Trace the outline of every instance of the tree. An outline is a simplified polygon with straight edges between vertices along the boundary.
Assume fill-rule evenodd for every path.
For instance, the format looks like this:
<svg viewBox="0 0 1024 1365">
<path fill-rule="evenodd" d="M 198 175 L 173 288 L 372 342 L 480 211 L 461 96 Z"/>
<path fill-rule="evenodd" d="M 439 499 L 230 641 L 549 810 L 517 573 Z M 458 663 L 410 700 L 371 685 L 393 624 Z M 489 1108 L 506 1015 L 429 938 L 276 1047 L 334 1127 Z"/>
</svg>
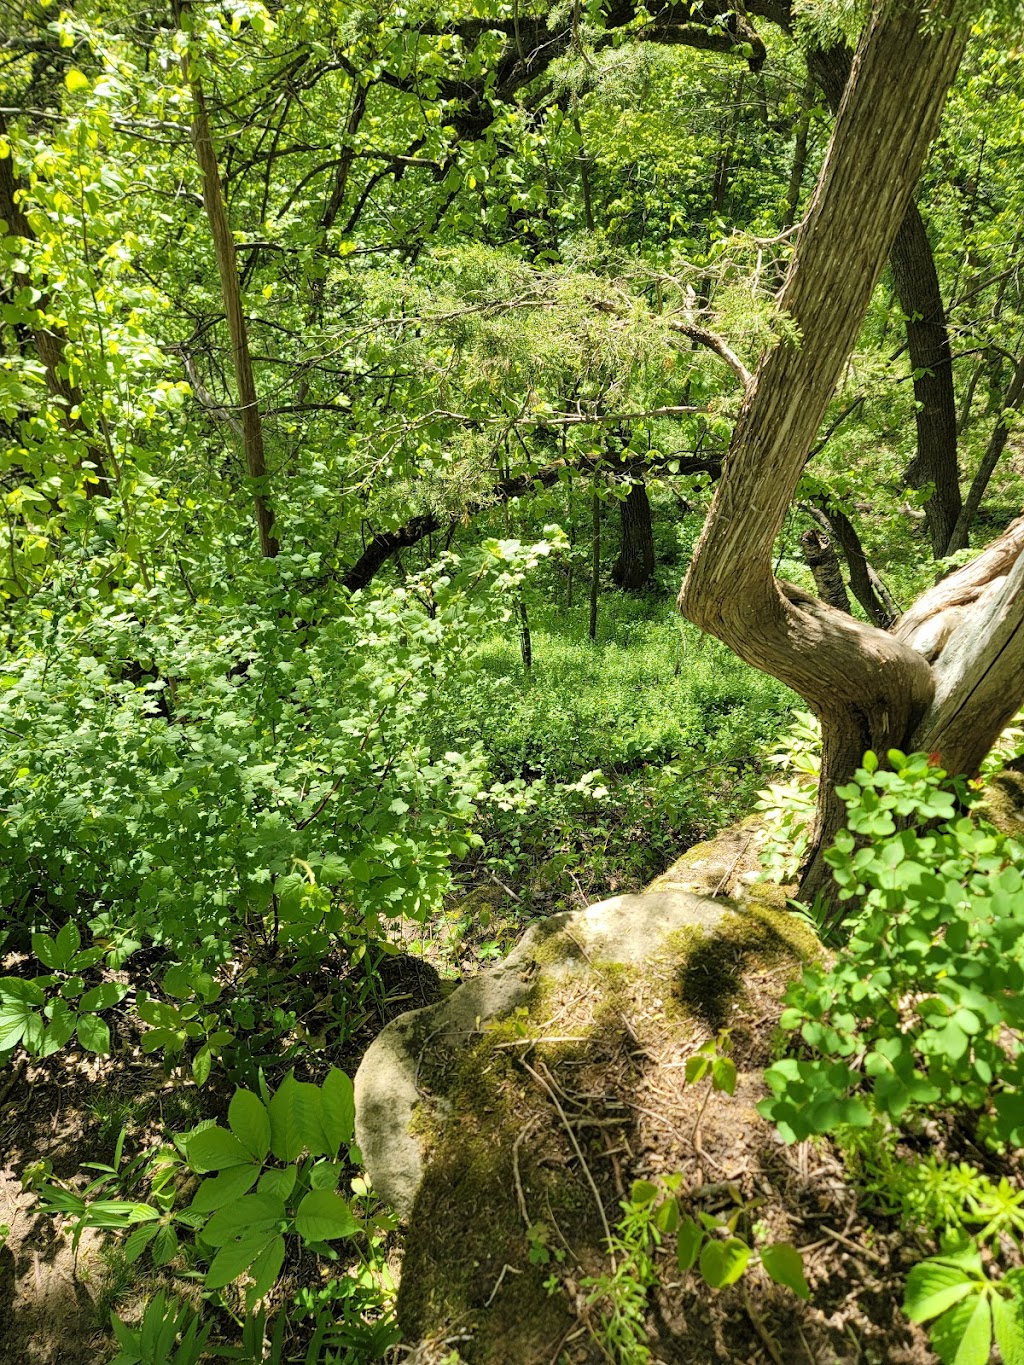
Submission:
<svg viewBox="0 0 1024 1365">
<path fill-rule="evenodd" d="M 849 778 L 867 749 L 927 749 L 950 771 L 972 773 L 1024 695 L 1023 522 L 1017 522 L 981 556 L 924 595 L 893 634 L 862 624 L 774 577 L 771 553 L 809 450 L 910 199 L 967 41 L 969 23 L 957 6 L 947 1 L 932 11 L 925 27 L 916 5 L 879 4 L 858 50 L 828 152 L 799 237 L 780 301 L 799 330 L 800 342 L 784 341 L 762 358 L 747 394 L 713 504 L 678 602 L 686 616 L 728 643 L 741 657 L 784 680 L 808 701 L 822 722 L 823 752 L 817 824 L 802 884 L 807 894 L 823 888 L 827 877 L 821 854 L 844 816 L 835 788 Z"/>
</svg>

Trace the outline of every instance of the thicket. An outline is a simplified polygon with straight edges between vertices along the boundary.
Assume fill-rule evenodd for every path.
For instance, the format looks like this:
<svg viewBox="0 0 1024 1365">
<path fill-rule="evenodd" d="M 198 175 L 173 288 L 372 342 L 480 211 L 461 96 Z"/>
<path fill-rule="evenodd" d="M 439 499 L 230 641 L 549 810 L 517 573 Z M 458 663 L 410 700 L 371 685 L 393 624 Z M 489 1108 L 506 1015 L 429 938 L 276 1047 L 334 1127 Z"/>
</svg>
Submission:
<svg viewBox="0 0 1024 1365">
<path fill-rule="evenodd" d="M 112 1093 L 89 1099 L 107 1159 L 86 1186 L 27 1154 L 17 1175 L 73 1228 L 114 1232 L 102 1305 L 117 1317 L 118 1361 L 197 1360 L 214 1348 L 248 1360 L 367 1361 L 394 1341 L 386 1241 L 393 1223 L 358 1177 L 345 1079 L 373 1031 L 411 998 L 410 948 L 453 976 L 468 959 L 498 956 L 532 916 L 641 886 L 690 844 L 748 811 L 780 763 L 768 871 L 789 878 L 807 851 L 817 771 L 809 725 L 786 739 L 794 695 L 677 616 L 672 602 L 692 556 L 758 354 L 797 339 L 776 298 L 833 122 L 817 59 L 864 17 L 822 6 L 760 33 L 742 12 L 634 43 L 646 13 L 414 6 L 388 12 L 328 4 L 189 3 L 140 12 L 111 0 L 58 9 L 28 0 L 6 6 L 0 77 L 0 605 L 0 1068 L 41 1085 L 96 1057 Z M 840 1134 L 858 1178 L 894 1213 L 969 1237 L 912 1277 L 908 1309 L 936 1326 L 936 1348 L 965 1363 L 991 1323 L 1006 1362 L 1017 1357 L 1003 1305 L 1015 1302 L 1019 1190 L 984 1176 L 960 1150 L 908 1166 L 901 1142 L 935 1117 L 1005 1146 L 1018 1135 L 1013 1008 L 1019 848 L 953 810 L 934 763 L 897 757 L 850 787 L 850 829 L 830 856 L 847 900 L 837 967 L 793 990 L 798 1053 L 770 1072 L 778 1120 L 800 1099 L 801 1122 Z M 946 330 L 959 483 L 972 508 L 963 538 L 933 559 L 940 489 L 920 464 L 919 431 L 936 371 L 907 352 L 915 317 L 892 274 L 880 283 L 776 548 L 775 572 L 808 592 L 825 592 L 814 553 L 839 547 L 852 616 L 880 624 L 1012 519 L 1020 503 L 1022 59 L 1015 29 L 989 13 L 980 17 L 920 191 Z M 673 1201 L 640 1192 L 623 1231 L 641 1281 Z M 143 1055 L 174 1084 L 165 1108 L 117 1090 L 118 1065 Z M 140 1267 L 175 1295 L 202 1281 L 204 1317 L 161 1291 L 141 1314 L 128 1311 Z"/>
</svg>

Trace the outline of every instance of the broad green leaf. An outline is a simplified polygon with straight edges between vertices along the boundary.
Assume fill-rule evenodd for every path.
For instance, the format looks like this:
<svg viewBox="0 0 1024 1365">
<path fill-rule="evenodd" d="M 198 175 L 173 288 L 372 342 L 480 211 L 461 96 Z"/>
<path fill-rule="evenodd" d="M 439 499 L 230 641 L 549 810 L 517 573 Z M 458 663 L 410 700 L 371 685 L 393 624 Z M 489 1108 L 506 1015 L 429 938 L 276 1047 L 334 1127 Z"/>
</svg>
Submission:
<svg viewBox="0 0 1024 1365">
<path fill-rule="evenodd" d="M 173 1227 L 169 1225 L 162 1225 L 159 1229 L 153 1242 L 151 1253 L 153 1264 L 157 1266 L 162 1266 L 168 1264 L 178 1253 L 178 1237 Z"/>
<path fill-rule="evenodd" d="M 908 1275 L 903 1307 L 907 1315 L 915 1322 L 925 1322 L 941 1314 L 962 1298 L 974 1292 L 977 1282 L 968 1277 L 963 1270 L 927 1260 L 913 1267 Z"/>
<path fill-rule="evenodd" d="M 191 1133 L 186 1140 L 186 1150 L 189 1163 L 196 1172 L 201 1174 L 213 1170 L 218 1171 L 237 1166 L 250 1166 L 252 1156 L 235 1135 L 216 1125 Z"/>
<path fill-rule="evenodd" d="M 138 1259 L 160 1229 L 160 1224 L 156 1222 L 149 1222 L 140 1225 L 128 1236 L 123 1245 L 123 1251 L 126 1262 L 130 1264 Z"/>
<path fill-rule="evenodd" d="M 282 1201 L 269 1195 L 256 1193 L 243 1196 L 230 1205 L 215 1212 L 202 1231 L 202 1240 L 212 1246 L 221 1246 L 236 1237 L 276 1232 L 278 1224 L 285 1218 L 285 1209 Z"/>
<path fill-rule="evenodd" d="M 801 1298 L 806 1300 L 810 1298 L 810 1290 L 806 1280 L 800 1252 L 789 1243 L 776 1243 L 760 1249 L 760 1258 L 765 1270 L 772 1280 L 791 1289 Z"/>
<path fill-rule="evenodd" d="M 1003 1365 L 1024 1365 L 1024 1301 L 1015 1295 L 1007 1300 L 996 1292 L 991 1299 L 991 1306 L 996 1343 L 1002 1357 Z"/>
<path fill-rule="evenodd" d="M 207 1289 L 221 1288 L 234 1281 L 249 1269 L 268 1245 L 274 1240 L 271 1234 L 249 1236 L 228 1242 L 222 1246 L 213 1259 L 203 1283 Z"/>
<path fill-rule="evenodd" d="M 713 1288 L 721 1288 L 736 1282 L 743 1273 L 751 1255 L 751 1249 L 746 1243 L 737 1238 L 730 1238 L 724 1241 L 713 1238 L 709 1238 L 700 1254 L 699 1264 L 701 1273 L 707 1284 Z"/>
<path fill-rule="evenodd" d="M 691 1218 L 686 1218 L 681 1226 L 677 1241 L 677 1261 L 680 1271 L 685 1272 L 692 1268 L 696 1262 L 706 1235 L 703 1229 Z"/>
<path fill-rule="evenodd" d="M 36 958 L 44 965 L 54 970 L 58 970 L 64 966 L 64 961 L 53 937 L 44 933 L 33 933 L 31 937 L 32 950 Z"/>
<path fill-rule="evenodd" d="M 79 1042 L 83 1048 L 99 1055 L 110 1055 L 110 1037 L 108 1025 L 101 1017 L 95 1014 L 81 1014 L 78 1018 L 76 1031 Z"/>
<path fill-rule="evenodd" d="M 643 1207 L 652 1203 L 657 1197 L 659 1193 L 658 1186 L 649 1181 L 640 1179 L 633 1182 L 630 1192 L 630 1202 L 635 1205 Z"/>
<path fill-rule="evenodd" d="M 196 1212 L 212 1212 L 223 1207 L 248 1192 L 260 1175 L 261 1167 L 255 1164 L 240 1166 L 234 1166 L 227 1168 L 217 1175 L 204 1180 L 200 1185 L 189 1207 Z"/>
<path fill-rule="evenodd" d="M 212 1068 L 212 1050 L 208 1044 L 204 1044 L 196 1053 L 192 1061 L 191 1067 L 193 1078 L 198 1086 L 202 1087 L 208 1079 Z"/>
<path fill-rule="evenodd" d="M 45 1002 L 45 994 L 41 987 L 34 982 L 15 977 L 0 978 L 0 1002 L 9 1003 L 17 1003 L 36 1008 L 41 1007 Z"/>
<path fill-rule="evenodd" d="M 992 1342 L 992 1318 L 988 1294 L 972 1293 L 970 1297 L 963 1299 L 936 1319 L 930 1329 L 931 1342 L 943 1365 L 989 1365 Z"/>
<path fill-rule="evenodd" d="M 246 1308 L 251 1312 L 254 1305 L 268 1293 L 277 1280 L 284 1262 L 286 1250 L 285 1241 L 282 1236 L 277 1236 L 264 1247 L 251 1266 L 253 1281 L 246 1294 Z"/>
<path fill-rule="evenodd" d="M 348 1203 L 337 1194 L 327 1189 L 314 1189 L 309 1192 L 300 1203 L 294 1219 L 295 1228 L 306 1242 L 321 1242 L 354 1235 L 360 1231 L 360 1224 L 355 1218 Z"/>
<path fill-rule="evenodd" d="M 321 1088 L 322 1096 L 322 1107 L 321 1118 L 330 1156 L 336 1156 L 341 1146 L 351 1142 L 354 1134 L 355 1107 L 352 1081 L 344 1072 L 336 1068 L 331 1068 Z"/>
<path fill-rule="evenodd" d="M 80 1011 L 95 1011 L 112 1007 L 121 1001 L 127 992 L 128 987 L 119 983 L 107 982 L 92 988 L 84 993 L 78 1003 Z"/>
<path fill-rule="evenodd" d="M 288 1199 L 294 1189 L 297 1178 L 297 1169 L 292 1166 L 285 1169 L 270 1169 L 265 1171 L 258 1181 L 258 1191 L 279 1199 L 283 1201 Z"/>
<path fill-rule="evenodd" d="M 256 1160 L 262 1162 L 266 1157 L 270 1149 L 271 1133 L 270 1118 L 266 1107 L 256 1095 L 246 1089 L 237 1089 L 229 1105 L 228 1122 L 232 1131 Z"/>
<path fill-rule="evenodd" d="M 721 1057 L 715 1059 L 712 1065 L 712 1083 L 714 1090 L 726 1093 L 731 1096 L 735 1093 L 737 1078 L 736 1066 L 731 1058 Z"/>
<path fill-rule="evenodd" d="M 290 1073 L 278 1088 L 270 1101 L 271 1149 L 278 1159 L 287 1162 L 295 1161 L 305 1150 L 314 1155 L 324 1155 L 330 1150 L 321 1119 L 321 1097 L 319 1088 L 309 1083 L 296 1081 Z"/>
<path fill-rule="evenodd" d="M 64 79 L 65 86 L 69 92 L 73 93 L 90 89 L 90 82 L 87 76 L 79 69 L 72 67 L 66 73 Z"/>
</svg>

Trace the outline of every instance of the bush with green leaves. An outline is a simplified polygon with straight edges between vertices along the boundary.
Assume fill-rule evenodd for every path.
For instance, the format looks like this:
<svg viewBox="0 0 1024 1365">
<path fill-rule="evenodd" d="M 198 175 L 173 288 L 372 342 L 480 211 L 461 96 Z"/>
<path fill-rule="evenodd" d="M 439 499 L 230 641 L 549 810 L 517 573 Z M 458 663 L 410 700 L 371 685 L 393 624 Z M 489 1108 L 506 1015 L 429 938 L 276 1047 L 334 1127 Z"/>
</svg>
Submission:
<svg viewBox="0 0 1024 1365">
<path fill-rule="evenodd" d="M 1024 878 L 1020 872 L 1024 851 L 1016 841 L 968 815 L 955 817 L 957 795 L 944 784 L 946 774 L 925 756 L 890 751 L 887 769 L 869 752 L 853 781 L 839 791 L 848 809 L 848 823 L 826 855 L 843 901 L 852 903 L 848 941 L 832 967 L 812 966 L 788 992 L 781 1027 L 798 1035 L 804 1055 L 780 1059 L 765 1074 L 772 1095 L 759 1106 L 790 1142 L 843 1125 L 868 1125 L 876 1115 L 898 1122 L 915 1106 L 968 1107 L 980 1114 L 982 1130 L 992 1141 L 1019 1145 L 1024 1134 L 1024 1059 L 1006 1041 L 1024 1024 Z"/>
<path fill-rule="evenodd" d="M 55 936 L 40 931 L 31 935 L 32 953 L 49 971 L 29 978 L 14 976 L 0 978 L 0 1064 L 20 1044 L 31 1057 L 42 1058 L 54 1054 L 76 1037 L 79 1046 L 89 1052 L 107 1055 L 110 1051 L 110 1032 L 101 1012 L 118 1004 L 128 992 L 126 984 L 104 979 L 87 986 L 86 974 L 107 958 L 107 947 L 102 944 L 83 949 L 80 929 L 69 919 Z"/>
<path fill-rule="evenodd" d="M 913 1320 L 928 1324 L 933 1346 L 945 1365 L 987 1365 L 994 1339 L 1006 1365 L 1024 1363 L 1024 1273 L 1015 1268 L 994 1275 L 1008 1247 L 1024 1248 L 1024 1192 L 1006 1177 L 994 1181 L 972 1164 L 933 1156 L 916 1162 L 894 1152 L 900 1126 L 918 1126 L 923 1115 L 946 1111 L 971 1116 L 979 1137 L 996 1150 L 1019 1147 L 1024 1136 L 1024 1063 L 1016 1040 L 1024 1018 L 1024 849 L 1016 840 L 956 809 L 968 806 L 973 794 L 962 780 L 953 787 L 928 755 L 889 751 L 886 769 L 870 751 L 851 783 L 838 790 L 847 807 L 847 824 L 825 855 L 837 884 L 839 901 L 853 909 L 844 925 L 849 937 L 830 965 L 811 966 L 787 992 L 781 1023 L 796 1055 L 784 1056 L 765 1072 L 771 1095 L 757 1106 L 789 1142 L 828 1132 L 839 1135 L 852 1171 L 867 1195 L 904 1225 L 941 1238 L 941 1250 L 911 1269 L 904 1307 Z"/>
</svg>

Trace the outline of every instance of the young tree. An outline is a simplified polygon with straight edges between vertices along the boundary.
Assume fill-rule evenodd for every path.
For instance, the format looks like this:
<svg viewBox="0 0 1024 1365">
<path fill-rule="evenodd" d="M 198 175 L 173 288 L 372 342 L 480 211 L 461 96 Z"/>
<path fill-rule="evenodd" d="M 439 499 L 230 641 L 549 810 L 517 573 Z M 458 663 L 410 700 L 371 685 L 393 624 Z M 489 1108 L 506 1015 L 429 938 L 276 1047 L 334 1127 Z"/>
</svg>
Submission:
<svg viewBox="0 0 1024 1365">
<path fill-rule="evenodd" d="M 866 749 L 911 748 L 937 752 L 950 772 L 973 772 L 1024 694 L 1024 595 L 1022 588 L 1024 523 L 1016 523 L 979 558 L 926 593 L 892 634 L 860 623 L 773 576 L 772 551 L 822 417 L 845 364 L 916 183 L 970 32 L 969 16 L 952 0 L 941 0 L 924 20 L 917 5 L 900 0 L 879 2 L 857 52 L 824 165 L 804 221 L 780 300 L 799 332 L 799 343 L 784 341 L 762 358 L 747 393 L 711 510 L 678 601 L 688 618 L 722 639 L 747 661 L 783 680 L 808 701 L 822 722 L 823 755 L 817 823 L 802 887 L 808 895 L 827 884 L 822 853 L 844 813 L 834 789 L 851 775 Z"/>
</svg>

